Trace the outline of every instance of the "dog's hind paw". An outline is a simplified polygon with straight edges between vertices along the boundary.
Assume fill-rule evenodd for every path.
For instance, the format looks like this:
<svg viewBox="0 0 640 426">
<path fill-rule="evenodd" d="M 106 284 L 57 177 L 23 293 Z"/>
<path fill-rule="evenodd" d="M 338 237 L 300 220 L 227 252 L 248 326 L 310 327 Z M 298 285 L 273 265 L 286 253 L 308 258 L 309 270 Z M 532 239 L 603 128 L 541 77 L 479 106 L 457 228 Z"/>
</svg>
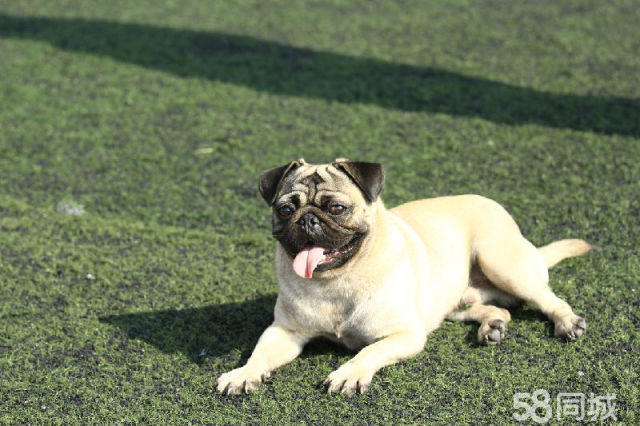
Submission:
<svg viewBox="0 0 640 426">
<path fill-rule="evenodd" d="M 491 321 L 481 324 L 478 334 L 478 339 L 480 344 L 487 345 L 495 345 L 499 343 L 503 340 L 506 329 L 504 321 L 496 319 Z"/>
<path fill-rule="evenodd" d="M 586 321 L 582 317 L 575 315 L 571 315 L 560 320 L 555 323 L 555 336 L 563 338 L 570 341 L 574 341 L 581 337 L 584 333 L 587 327 Z"/>
</svg>

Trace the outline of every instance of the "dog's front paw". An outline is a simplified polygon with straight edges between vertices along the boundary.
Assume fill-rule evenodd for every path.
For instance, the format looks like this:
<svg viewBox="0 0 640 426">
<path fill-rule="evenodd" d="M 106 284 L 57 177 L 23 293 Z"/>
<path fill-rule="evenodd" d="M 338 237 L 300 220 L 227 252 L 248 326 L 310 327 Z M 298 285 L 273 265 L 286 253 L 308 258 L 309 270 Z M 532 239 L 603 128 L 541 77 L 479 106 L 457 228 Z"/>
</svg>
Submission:
<svg viewBox="0 0 640 426">
<path fill-rule="evenodd" d="M 327 385 L 329 394 L 341 392 L 342 393 L 350 396 L 357 392 L 362 394 L 368 390 L 373 376 L 373 373 L 368 369 L 354 364 L 346 363 L 336 370 L 329 374 L 322 384 Z"/>
<path fill-rule="evenodd" d="M 237 395 L 243 392 L 247 393 L 256 389 L 257 389 L 260 384 L 269 377 L 269 373 L 265 372 L 257 372 L 252 370 L 245 365 L 245 366 L 238 368 L 223 374 L 216 380 L 215 385 L 218 393 L 230 395 Z"/>
</svg>

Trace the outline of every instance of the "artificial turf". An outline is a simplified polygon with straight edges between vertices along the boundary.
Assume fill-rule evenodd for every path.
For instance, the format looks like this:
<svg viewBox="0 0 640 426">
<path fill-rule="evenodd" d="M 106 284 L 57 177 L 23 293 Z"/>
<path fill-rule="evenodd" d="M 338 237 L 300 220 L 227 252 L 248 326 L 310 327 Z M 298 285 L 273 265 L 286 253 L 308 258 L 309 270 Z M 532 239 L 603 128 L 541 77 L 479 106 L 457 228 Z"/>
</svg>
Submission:
<svg viewBox="0 0 640 426">
<path fill-rule="evenodd" d="M 0 1 L 0 422 L 7 423 L 403 423 L 422 422 L 512 423 L 514 393 L 546 389 L 553 398 L 562 392 L 616 394 L 615 417 L 626 424 L 640 422 L 638 374 L 640 243 L 640 7 L 636 1 L 548 1 L 517 3 L 506 1 L 253 1 Z M 504 343 L 492 348 L 475 344 L 476 324 L 447 322 L 430 337 L 421 355 L 378 372 L 368 393 L 356 397 L 329 396 L 316 384 L 353 354 L 327 342 L 310 343 L 300 358 L 280 369 L 256 393 L 240 397 L 218 396 L 212 384 L 219 374 L 242 364 L 271 318 L 276 292 L 268 208 L 256 191 L 259 172 L 300 157 L 320 163 L 341 157 L 385 163 L 388 175 L 383 197 L 389 207 L 416 198 L 475 192 L 497 200 L 512 213 L 526 236 L 537 246 L 566 237 L 582 237 L 600 248 L 586 257 L 568 260 L 551 270 L 552 288 L 588 320 L 588 330 L 581 340 L 571 344 L 553 338 L 552 325 L 532 306 L 515 309 Z M 83 205 L 84 215 L 69 215 L 64 206 Z"/>
</svg>

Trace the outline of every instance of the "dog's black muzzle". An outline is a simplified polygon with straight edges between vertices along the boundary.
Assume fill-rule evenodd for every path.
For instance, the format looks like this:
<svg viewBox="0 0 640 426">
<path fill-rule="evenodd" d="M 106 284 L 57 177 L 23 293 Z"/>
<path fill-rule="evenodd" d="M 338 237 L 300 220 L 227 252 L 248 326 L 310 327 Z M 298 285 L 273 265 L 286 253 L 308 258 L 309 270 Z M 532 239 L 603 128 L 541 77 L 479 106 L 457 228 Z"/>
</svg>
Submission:
<svg viewBox="0 0 640 426">
<path fill-rule="evenodd" d="M 322 227 L 320 223 L 320 219 L 316 215 L 311 212 L 308 212 L 301 217 L 296 223 L 309 237 L 313 239 L 321 236 L 323 232 Z"/>
</svg>

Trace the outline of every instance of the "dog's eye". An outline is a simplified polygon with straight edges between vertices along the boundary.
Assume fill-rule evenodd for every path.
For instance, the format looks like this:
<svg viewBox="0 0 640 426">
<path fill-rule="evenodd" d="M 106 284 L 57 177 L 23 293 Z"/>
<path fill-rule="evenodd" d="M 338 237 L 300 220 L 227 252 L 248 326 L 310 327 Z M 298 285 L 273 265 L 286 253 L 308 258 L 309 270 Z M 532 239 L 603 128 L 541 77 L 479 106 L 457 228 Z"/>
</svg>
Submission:
<svg viewBox="0 0 640 426">
<path fill-rule="evenodd" d="M 286 205 L 277 209 L 278 214 L 282 217 L 286 217 L 290 216 L 293 212 L 293 208 L 287 205 Z"/>
<path fill-rule="evenodd" d="M 336 204 L 334 204 L 329 207 L 329 212 L 334 215 L 339 215 L 345 212 L 346 211 L 346 207 L 342 205 Z"/>
</svg>

